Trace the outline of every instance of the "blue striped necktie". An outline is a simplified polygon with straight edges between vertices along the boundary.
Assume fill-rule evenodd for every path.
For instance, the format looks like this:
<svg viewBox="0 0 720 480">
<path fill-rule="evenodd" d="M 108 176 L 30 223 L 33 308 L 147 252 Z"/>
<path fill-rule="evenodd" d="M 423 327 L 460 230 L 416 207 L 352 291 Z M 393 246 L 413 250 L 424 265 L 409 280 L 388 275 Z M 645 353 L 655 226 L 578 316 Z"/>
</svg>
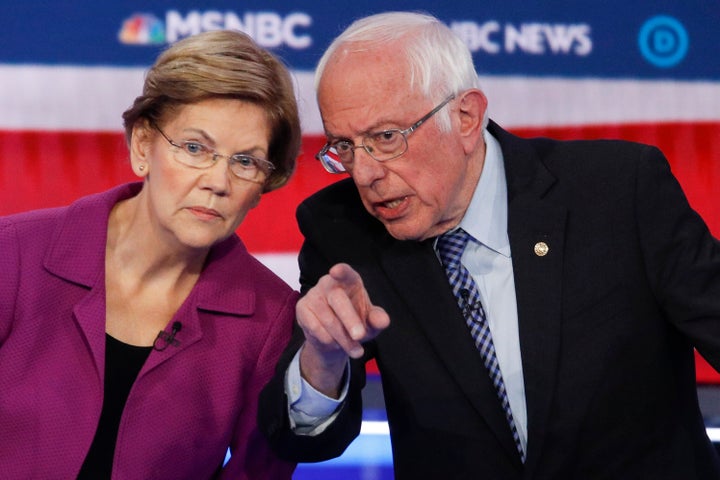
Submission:
<svg viewBox="0 0 720 480">
<path fill-rule="evenodd" d="M 470 237 L 462 228 L 439 236 L 436 247 L 454 293 L 476 346 L 480 352 L 482 359 L 494 386 L 509 425 L 519 453 L 524 464 L 525 455 L 515 423 L 509 402 L 485 313 L 476 284 L 466 268 L 461 264 L 460 259 Z"/>
</svg>

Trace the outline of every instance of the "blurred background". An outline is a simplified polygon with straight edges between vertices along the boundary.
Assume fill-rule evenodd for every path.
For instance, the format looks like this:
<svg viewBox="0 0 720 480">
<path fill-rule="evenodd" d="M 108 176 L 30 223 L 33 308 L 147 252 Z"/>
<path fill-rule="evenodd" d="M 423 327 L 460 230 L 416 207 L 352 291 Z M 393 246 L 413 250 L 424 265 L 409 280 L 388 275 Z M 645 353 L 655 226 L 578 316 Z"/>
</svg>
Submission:
<svg viewBox="0 0 720 480">
<path fill-rule="evenodd" d="M 315 102 L 312 73 L 317 60 L 333 38 L 355 18 L 387 10 L 387 1 L 234 1 L 150 0 L 125 2 L 1 0 L 4 21 L 0 34 L 0 216 L 25 210 L 69 204 L 78 197 L 133 180 L 119 116 L 140 92 L 145 71 L 161 50 L 178 39 L 209 29 L 240 29 L 250 34 L 257 42 L 283 58 L 295 77 L 304 133 L 302 151 L 296 174 L 286 187 L 266 195 L 258 208 L 252 211 L 238 231 L 250 250 L 294 287 L 298 287 L 296 255 L 302 241 L 294 220 L 295 205 L 309 194 L 339 178 L 325 172 L 312 156 L 324 143 L 323 130 Z M 558 1 L 449 2 L 395 0 L 391 9 L 429 12 L 448 24 L 470 47 L 489 102 L 490 117 L 514 133 L 524 136 L 551 136 L 559 138 L 617 138 L 655 144 L 663 150 L 692 205 L 707 222 L 715 236 L 720 236 L 720 131 L 720 0 Z M 392 479 L 391 453 L 384 414 L 380 378 L 371 364 L 369 385 L 364 393 L 366 409 L 362 434 L 338 460 L 298 467 L 295 479 Z M 720 445 L 720 376 L 698 355 L 697 384 L 710 436 Z"/>
</svg>

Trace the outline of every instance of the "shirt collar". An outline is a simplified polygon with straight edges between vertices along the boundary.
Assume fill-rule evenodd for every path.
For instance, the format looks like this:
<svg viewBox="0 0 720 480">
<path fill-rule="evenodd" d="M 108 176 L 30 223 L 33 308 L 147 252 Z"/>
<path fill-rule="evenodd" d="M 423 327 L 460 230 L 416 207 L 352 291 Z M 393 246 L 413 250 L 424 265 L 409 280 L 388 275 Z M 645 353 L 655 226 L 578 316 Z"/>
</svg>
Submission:
<svg viewBox="0 0 720 480">
<path fill-rule="evenodd" d="M 486 147 L 484 164 L 480 178 L 468 208 L 459 226 L 471 235 L 476 240 L 492 250 L 507 257 L 511 256 L 507 227 L 507 188 L 503 155 L 498 141 L 485 128 L 483 135 Z"/>
</svg>

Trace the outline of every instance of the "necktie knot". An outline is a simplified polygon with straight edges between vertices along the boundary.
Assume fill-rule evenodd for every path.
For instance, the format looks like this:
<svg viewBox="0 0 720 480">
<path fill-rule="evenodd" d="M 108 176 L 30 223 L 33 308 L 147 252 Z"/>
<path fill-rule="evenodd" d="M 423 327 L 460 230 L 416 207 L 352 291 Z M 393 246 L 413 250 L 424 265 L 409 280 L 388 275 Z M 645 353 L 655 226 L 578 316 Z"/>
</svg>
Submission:
<svg viewBox="0 0 720 480">
<path fill-rule="evenodd" d="M 470 238 L 469 234 L 459 227 L 454 231 L 445 233 L 439 237 L 436 246 L 439 255 L 442 263 L 446 269 L 457 269 L 460 265 L 460 259 L 465 248 Z"/>
</svg>

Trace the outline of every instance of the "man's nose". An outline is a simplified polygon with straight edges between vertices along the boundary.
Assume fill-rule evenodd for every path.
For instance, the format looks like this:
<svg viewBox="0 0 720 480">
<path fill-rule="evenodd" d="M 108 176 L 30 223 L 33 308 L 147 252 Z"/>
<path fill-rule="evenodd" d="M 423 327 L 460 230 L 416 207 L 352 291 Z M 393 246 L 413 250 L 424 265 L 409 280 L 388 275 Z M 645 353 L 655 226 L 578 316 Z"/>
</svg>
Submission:
<svg viewBox="0 0 720 480">
<path fill-rule="evenodd" d="M 357 185 L 367 187 L 371 186 L 373 182 L 385 176 L 386 170 L 385 165 L 372 157 L 364 147 L 355 149 L 352 169 L 350 174 Z"/>
</svg>

